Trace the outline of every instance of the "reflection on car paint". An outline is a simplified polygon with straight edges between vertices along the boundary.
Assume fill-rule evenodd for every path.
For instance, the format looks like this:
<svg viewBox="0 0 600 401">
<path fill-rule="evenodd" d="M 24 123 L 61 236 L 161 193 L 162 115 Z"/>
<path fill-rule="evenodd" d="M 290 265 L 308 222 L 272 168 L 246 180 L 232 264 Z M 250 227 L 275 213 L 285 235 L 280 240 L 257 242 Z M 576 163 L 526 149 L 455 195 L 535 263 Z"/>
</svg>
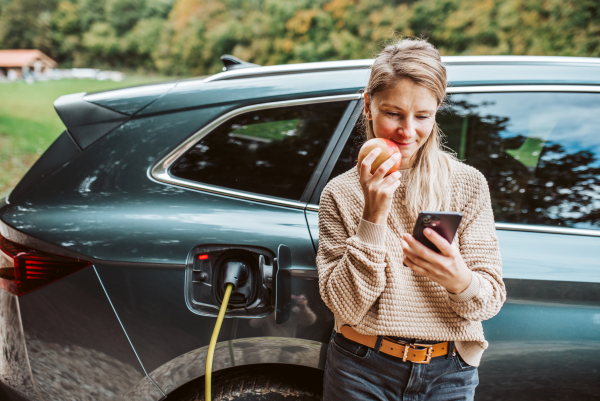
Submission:
<svg viewBox="0 0 600 401">
<path fill-rule="evenodd" d="M 116 317 L 92 267 L 82 270 L 19 298 L 19 306 L 32 374 L 43 399 L 52 400 L 74 399 L 83 401 L 113 398 L 124 394 L 136 383 L 144 377 L 145 373 L 136 356 Z"/>
<path fill-rule="evenodd" d="M 294 338 L 268 337 L 233 339 L 232 344 L 234 359 L 231 358 L 229 342 L 221 342 L 217 344 L 214 355 L 213 371 L 218 371 L 234 366 L 231 361 L 236 360 L 237 365 L 245 365 L 275 363 L 290 364 L 322 369 L 324 365 L 324 356 L 327 345 L 320 342 Z M 204 375 L 207 345 L 188 352 L 168 362 L 149 373 L 167 394 L 186 383 Z M 172 372 L 177 372 L 176 376 Z"/>
<path fill-rule="evenodd" d="M 0 380 L 11 387 L 11 388 L 32 400 L 37 401 L 41 399 L 29 372 L 30 368 L 27 353 L 25 340 L 21 325 L 18 303 L 18 298 L 14 295 L 4 290 L 0 290 Z"/>
</svg>

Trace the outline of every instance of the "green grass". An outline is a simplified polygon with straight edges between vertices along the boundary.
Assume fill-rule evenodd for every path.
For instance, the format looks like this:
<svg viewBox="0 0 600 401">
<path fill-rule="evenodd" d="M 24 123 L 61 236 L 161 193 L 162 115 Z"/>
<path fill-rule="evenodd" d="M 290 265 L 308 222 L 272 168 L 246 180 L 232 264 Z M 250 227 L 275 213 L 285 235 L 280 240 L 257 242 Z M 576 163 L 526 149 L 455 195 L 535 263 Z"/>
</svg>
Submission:
<svg viewBox="0 0 600 401">
<path fill-rule="evenodd" d="M 53 107 L 53 102 L 62 95 L 80 92 L 92 92 L 170 80 L 166 77 L 140 76 L 131 76 L 121 82 L 84 80 L 68 80 L 28 83 L 22 82 L 8 83 L 0 82 L 0 197 L 16 185 L 25 173 L 65 128 Z"/>
</svg>

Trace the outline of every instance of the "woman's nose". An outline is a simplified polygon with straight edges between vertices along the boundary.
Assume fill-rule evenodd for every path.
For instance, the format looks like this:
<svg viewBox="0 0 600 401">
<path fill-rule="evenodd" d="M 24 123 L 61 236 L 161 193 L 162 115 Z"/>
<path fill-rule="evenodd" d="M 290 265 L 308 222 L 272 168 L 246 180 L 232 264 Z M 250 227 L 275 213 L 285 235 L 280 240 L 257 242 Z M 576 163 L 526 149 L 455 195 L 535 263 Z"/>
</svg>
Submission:
<svg viewBox="0 0 600 401">
<path fill-rule="evenodd" d="M 400 135 L 407 138 L 413 137 L 415 133 L 415 127 L 414 123 L 411 118 L 405 118 L 400 122 L 400 126 L 398 130 Z"/>
</svg>

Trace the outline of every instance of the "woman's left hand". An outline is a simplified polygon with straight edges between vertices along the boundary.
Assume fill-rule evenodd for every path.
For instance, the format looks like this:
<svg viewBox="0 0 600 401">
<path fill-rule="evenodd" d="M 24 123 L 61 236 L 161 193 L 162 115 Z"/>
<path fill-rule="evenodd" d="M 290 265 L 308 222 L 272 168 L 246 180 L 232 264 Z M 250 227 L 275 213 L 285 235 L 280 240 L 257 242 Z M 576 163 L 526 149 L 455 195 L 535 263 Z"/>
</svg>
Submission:
<svg viewBox="0 0 600 401">
<path fill-rule="evenodd" d="M 415 272 L 427 277 L 446 288 L 448 292 L 455 294 L 459 294 L 468 288 L 471 282 L 472 276 L 472 272 L 466 265 L 458 249 L 450 244 L 448 241 L 431 229 L 427 228 L 424 231 L 425 236 L 439 249 L 441 253 L 436 253 L 425 246 L 415 239 L 412 235 L 408 234 L 402 235 L 404 240 L 402 245 L 404 254 L 404 263 Z"/>
</svg>

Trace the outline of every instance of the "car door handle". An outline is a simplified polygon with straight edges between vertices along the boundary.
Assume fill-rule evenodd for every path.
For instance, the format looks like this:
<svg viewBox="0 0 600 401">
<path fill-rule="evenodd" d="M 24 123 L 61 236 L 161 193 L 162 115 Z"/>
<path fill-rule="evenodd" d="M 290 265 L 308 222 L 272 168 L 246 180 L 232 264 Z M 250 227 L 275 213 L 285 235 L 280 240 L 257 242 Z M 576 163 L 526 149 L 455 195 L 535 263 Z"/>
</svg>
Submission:
<svg viewBox="0 0 600 401">
<path fill-rule="evenodd" d="M 275 277 L 275 319 L 277 324 L 285 323 L 289 318 L 291 310 L 291 290 L 292 268 L 292 261 L 290 248 L 282 244 L 278 247 Z"/>
</svg>

